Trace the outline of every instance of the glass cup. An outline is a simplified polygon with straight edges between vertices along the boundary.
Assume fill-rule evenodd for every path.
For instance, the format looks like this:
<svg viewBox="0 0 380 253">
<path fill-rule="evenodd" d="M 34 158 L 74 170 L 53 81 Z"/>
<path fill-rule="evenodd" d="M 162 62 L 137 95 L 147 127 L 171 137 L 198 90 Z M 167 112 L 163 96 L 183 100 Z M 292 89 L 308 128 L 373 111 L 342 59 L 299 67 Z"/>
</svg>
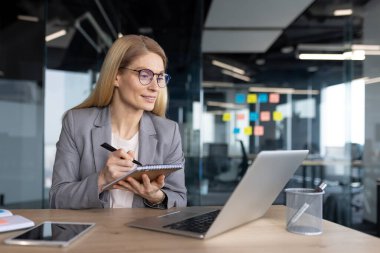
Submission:
<svg viewBox="0 0 380 253">
<path fill-rule="evenodd" d="M 286 195 L 287 222 L 286 227 L 287 231 L 294 233 L 305 235 L 317 235 L 322 233 L 322 221 L 323 201 L 323 197 L 324 191 L 316 191 L 315 189 L 295 188 L 289 188 L 285 189 Z"/>
</svg>

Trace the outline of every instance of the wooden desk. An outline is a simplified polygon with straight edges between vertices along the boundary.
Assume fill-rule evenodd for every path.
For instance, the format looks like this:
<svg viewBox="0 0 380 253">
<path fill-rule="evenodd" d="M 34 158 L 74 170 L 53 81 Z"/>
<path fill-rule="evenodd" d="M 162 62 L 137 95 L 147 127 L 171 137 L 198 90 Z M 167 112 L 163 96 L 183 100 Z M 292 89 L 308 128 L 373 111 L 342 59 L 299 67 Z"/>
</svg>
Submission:
<svg viewBox="0 0 380 253">
<path fill-rule="evenodd" d="M 3 239 L 13 236 L 20 231 L 0 234 L 0 252 L 4 253 L 21 252 L 66 252 L 90 252 L 94 253 L 101 252 L 110 252 L 114 253 L 121 252 L 163 252 L 167 253 L 190 252 L 215 252 L 219 253 L 228 252 L 266 252 L 315 253 L 331 252 L 356 253 L 364 252 L 369 253 L 378 253 L 380 249 L 380 239 L 327 221 L 323 223 L 324 231 L 322 235 L 316 236 L 304 236 L 290 233 L 285 230 L 285 206 L 272 206 L 264 217 L 248 224 L 235 229 L 208 240 L 201 240 L 151 231 L 127 227 L 126 223 L 136 218 L 161 214 L 167 212 L 162 210 L 142 209 L 120 209 L 78 210 L 12 210 L 16 214 L 20 214 L 33 220 L 37 223 L 48 220 L 57 221 L 97 222 L 97 225 L 90 232 L 65 249 L 48 247 L 30 247 L 6 245 L 2 243 Z"/>
</svg>

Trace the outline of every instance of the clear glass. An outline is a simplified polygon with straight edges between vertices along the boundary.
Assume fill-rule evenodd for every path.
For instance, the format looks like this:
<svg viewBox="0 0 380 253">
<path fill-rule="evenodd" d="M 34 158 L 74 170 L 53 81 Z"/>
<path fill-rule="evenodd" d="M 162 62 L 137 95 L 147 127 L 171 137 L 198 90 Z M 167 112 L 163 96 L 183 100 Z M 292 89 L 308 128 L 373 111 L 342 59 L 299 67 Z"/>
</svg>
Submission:
<svg viewBox="0 0 380 253">
<path fill-rule="evenodd" d="M 44 45 L 45 1 L 37 0 L 31 1 L 18 1 L 10 2 L 7 8 L 0 8 L 0 119 L 0 206 L 7 209 L 22 208 L 43 208 L 43 184 L 44 172 L 43 168 L 44 98 L 44 84 L 43 80 L 44 56 Z M 35 6 L 27 11 L 28 16 L 33 16 L 35 22 L 28 22 L 16 16 L 27 12 L 19 13 L 27 5 Z"/>
<path fill-rule="evenodd" d="M 43 208 L 43 192 L 42 190 L 43 184 L 43 92 L 40 83 L 33 81 L 0 79 L 0 115 L 1 119 L 0 130 L 0 140 L 1 144 L 0 161 L 1 174 L 0 181 L 0 192 L 3 201 L 0 205 L 4 205 L 5 208 Z"/>
<path fill-rule="evenodd" d="M 380 87 L 377 67 L 380 63 L 380 36 L 377 29 L 379 19 L 380 3 L 372 0 L 367 2 L 345 1 L 346 5 L 353 10 L 353 15 L 335 17 L 326 15 L 326 19 L 318 19 L 318 10 L 326 9 L 326 4 L 322 1 L 315 1 L 283 31 L 282 35 L 266 50 L 259 52 L 240 53 L 231 51 L 207 52 L 203 54 L 203 91 L 201 144 L 203 161 L 201 171 L 201 203 L 223 205 L 240 179 L 243 171 L 254 161 L 256 154 L 262 150 L 291 149 L 307 149 L 311 152 L 286 187 L 313 188 L 323 180 L 328 180 L 324 202 L 324 219 L 355 228 L 368 221 L 372 224 L 377 223 L 376 194 L 376 178 L 380 178 L 380 126 L 378 114 Z M 306 48 L 315 54 L 334 53 L 337 49 L 343 54 L 347 54 L 359 47 L 364 51 L 365 57 L 360 59 L 332 60 L 302 60 L 298 57 Z M 218 61 L 242 70 L 249 76 L 249 81 L 225 75 L 226 71 Z M 339 23 L 334 29 L 339 36 L 333 37 L 329 36 L 332 21 Z M 285 197 L 282 192 L 275 203 L 284 204 Z M 214 47 L 225 46 L 224 40 L 215 41 Z M 210 30 L 217 29 L 217 24 L 213 24 Z M 207 18 L 205 27 L 207 33 Z"/>
<path fill-rule="evenodd" d="M 45 74 L 45 105 L 44 116 L 45 114 L 44 150 L 45 154 L 44 159 L 44 168 L 45 172 L 44 189 L 46 201 L 47 203 L 50 187 L 51 188 L 53 167 L 55 158 L 56 148 L 56 144 L 59 138 L 62 122 L 62 117 L 64 113 L 84 100 L 90 93 L 93 85 L 92 78 L 93 74 L 90 72 L 84 73 L 46 69 Z"/>
</svg>

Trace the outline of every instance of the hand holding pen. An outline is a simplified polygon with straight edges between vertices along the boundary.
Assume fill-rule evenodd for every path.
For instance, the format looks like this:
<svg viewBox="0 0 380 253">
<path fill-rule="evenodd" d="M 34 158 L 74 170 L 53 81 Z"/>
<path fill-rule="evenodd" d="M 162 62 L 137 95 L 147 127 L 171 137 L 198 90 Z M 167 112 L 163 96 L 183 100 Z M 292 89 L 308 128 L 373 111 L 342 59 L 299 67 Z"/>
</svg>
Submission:
<svg viewBox="0 0 380 253">
<path fill-rule="evenodd" d="M 100 145 L 102 146 L 102 147 L 112 152 L 117 151 L 117 149 L 107 143 L 104 143 Z M 134 159 L 133 158 L 132 162 L 140 166 L 142 166 L 142 164 L 138 161 Z"/>
<path fill-rule="evenodd" d="M 134 159 L 134 155 L 133 151 L 126 152 L 121 149 L 117 149 L 106 143 L 104 143 L 100 146 L 112 152 L 109 156 L 106 162 L 105 166 L 99 174 L 98 179 L 98 186 L 99 192 L 102 192 L 103 186 L 112 181 L 124 175 L 129 171 L 133 169 L 136 165 L 142 165 Z"/>
</svg>

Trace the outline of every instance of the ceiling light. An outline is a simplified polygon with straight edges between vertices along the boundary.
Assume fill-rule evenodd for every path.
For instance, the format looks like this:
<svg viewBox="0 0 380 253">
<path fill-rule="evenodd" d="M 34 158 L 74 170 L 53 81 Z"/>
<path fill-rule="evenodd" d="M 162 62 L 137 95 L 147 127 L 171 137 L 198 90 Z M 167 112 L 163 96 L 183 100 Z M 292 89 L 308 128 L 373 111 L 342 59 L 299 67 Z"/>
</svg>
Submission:
<svg viewBox="0 0 380 253">
<path fill-rule="evenodd" d="M 208 82 L 206 81 L 202 83 L 202 87 L 207 88 L 233 88 L 234 86 L 234 84 L 233 83 L 221 82 Z"/>
<path fill-rule="evenodd" d="M 244 70 L 228 64 L 221 62 L 217 60 L 212 60 L 212 64 L 219 67 L 229 70 L 238 74 L 243 75 L 245 74 L 245 71 Z"/>
<path fill-rule="evenodd" d="M 338 9 L 340 10 L 335 10 L 334 12 L 334 16 L 348 16 L 353 14 L 353 13 L 352 9 Z"/>
<path fill-rule="evenodd" d="M 292 93 L 294 89 L 292 88 L 286 88 L 268 87 L 250 87 L 249 90 L 251 92 L 271 92 L 285 94 Z"/>
<path fill-rule="evenodd" d="M 318 95 L 320 91 L 316 90 L 305 90 L 289 88 L 273 87 L 250 87 L 249 90 L 249 92 L 270 92 L 282 94 L 304 95 L 310 95 L 308 94 L 314 95 Z"/>
<path fill-rule="evenodd" d="M 344 58 L 342 54 L 310 54 L 302 53 L 298 55 L 298 58 L 301 60 L 344 60 Z"/>
<path fill-rule="evenodd" d="M 256 62 L 257 65 L 264 65 L 266 61 L 264 60 L 266 59 L 257 59 Z"/>
<path fill-rule="evenodd" d="M 61 30 L 46 36 L 45 39 L 46 42 L 48 42 L 63 36 L 67 34 L 65 33 L 67 33 L 65 29 L 63 29 Z"/>
<path fill-rule="evenodd" d="M 307 71 L 310 72 L 315 72 L 319 69 L 318 68 L 317 66 L 309 66 L 308 68 L 307 66 Z"/>
<path fill-rule="evenodd" d="M 365 58 L 365 52 L 362 50 L 357 50 L 353 51 L 345 52 L 342 54 L 314 54 L 302 53 L 298 55 L 298 59 L 303 60 L 364 60 Z"/>
<path fill-rule="evenodd" d="M 231 109 L 243 109 L 247 106 L 243 105 L 240 105 L 232 103 L 221 102 L 213 101 L 208 101 L 207 104 L 207 106 L 215 106 Z"/>
<path fill-rule="evenodd" d="M 354 44 L 351 46 L 352 50 L 368 50 L 372 51 L 373 50 L 377 51 L 380 50 L 380 45 L 372 45 L 358 44 Z"/>
<path fill-rule="evenodd" d="M 371 50 L 369 51 L 365 50 L 364 53 L 365 51 L 365 55 L 380 55 L 380 50 Z"/>
<path fill-rule="evenodd" d="M 285 47 L 281 48 L 281 52 L 285 54 L 293 52 L 294 48 L 291 46 L 287 46 L 289 47 Z"/>
<path fill-rule="evenodd" d="M 369 84 L 378 83 L 380 82 L 380 77 L 374 77 L 376 78 L 371 78 L 365 79 L 365 84 Z"/>
<path fill-rule="evenodd" d="M 345 60 L 365 60 L 365 51 L 363 50 L 356 50 L 352 51 L 344 52 L 343 55 L 345 58 Z"/>
<path fill-rule="evenodd" d="M 232 76 L 233 77 L 247 82 L 251 81 L 251 78 L 247 76 L 238 74 L 228 70 L 222 70 L 222 73 L 226 75 Z"/>
<path fill-rule="evenodd" d="M 22 15 L 17 15 L 17 19 L 20 20 L 30 22 L 38 22 L 39 20 L 39 18 L 34 16 Z"/>
<path fill-rule="evenodd" d="M 139 33 L 144 34 L 151 34 L 153 33 L 153 29 L 150 27 L 142 27 L 138 28 Z"/>
</svg>

